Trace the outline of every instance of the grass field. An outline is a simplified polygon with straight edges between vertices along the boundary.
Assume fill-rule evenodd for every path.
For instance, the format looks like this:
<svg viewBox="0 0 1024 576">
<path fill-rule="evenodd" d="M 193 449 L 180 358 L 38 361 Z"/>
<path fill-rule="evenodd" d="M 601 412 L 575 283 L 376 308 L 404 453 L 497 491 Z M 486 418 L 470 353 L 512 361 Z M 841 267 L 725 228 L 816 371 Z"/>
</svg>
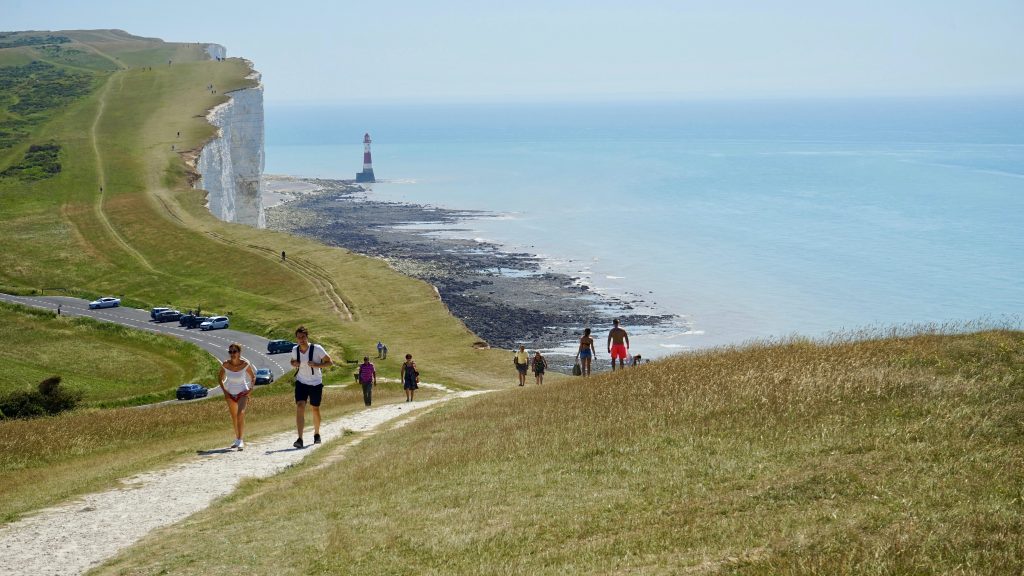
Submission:
<svg viewBox="0 0 1024 576">
<path fill-rule="evenodd" d="M 29 511 L 82 494 L 108 488 L 138 472 L 161 467 L 180 458 L 195 455 L 197 451 L 226 446 L 234 439 L 229 413 L 222 398 L 211 398 L 203 401 L 169 404 L 143 408 L 95 409 L 77 410 L 48 418 L 0 421 L 0 521 L 8 522 Z M 246 427 L 247 439 L 295 427 L 295 407 L 290 386 L 282 381 L 257 389 L 250 405 Z M 323 418 L 335 418 L 363 408 L 362 392 L 355 385 L 342 389 L 332 388 L 325 392 L 322 408 Z M 382 384 L 374 393 L 375 404 L 404 401 L 404 393 L 398 384 Z M 432 391 L 424 390 L 423 398 L 431 397 Z"/>
<path fill-rule="evenodd" d="M 344 461 L 319 471 L 306 466 L 244 487 L 236 495 L 183 524 L 155 533 L 98 574 L 174 573 L 379 574 L 1018 574 L 1024 551 L 1024 333 L 996 331 L 960 336 L 931 336 L 823 344 L 796 342 L 688 355 L 613 374 L 503 392 L 448 405 L 391 434 L 375 436 L 355 447 Z"/>
<path fill-rule="evenodd" d="M 57 317 L 51 312 L 0 303 L 0 364 L 4 369 L 4 377 L 0 381 L 0 395 L 14 390 L 33 388 L 42 380 L 55 374 L 63 377 L 62 386 L 84 393 L 83 406 L 108 406 L 116 403 L 133 404 L 173 399 L 176 386 L 186 382 L 215 382 L 219 363 L 205 351 L 176 339 L 83 318 Z"/>
<path fill-rule="evenodd" d="M 86 95 L 54 100 L 65 79 L 60 75 L 41 93 L 30 92 L 37 83 L 23 81 L 18 90 L 52 106 L 25 115 L 15 111 L 21 97 L 12 90 L 0 92 L 0 120 L 18 128 L 12 145 L 0 148 L 0 171 L 21 161 L 32 144 L 59 144 L 60 173 L 37 181 L 0 177 L 0 224 L 4 228 L 5 248 L 0 254 L 0 285 L 5 291 L 94 297 L 120 295 L 126 305 L 144 308 L 169 303 L 230 314 L 233 327 L 273 337 L 289 337 L 297 325 L 305 324 L 337 361 L 354 361 L 372 352 L 379 338 L 388 342 L 393 357 L 377 366 L 382 376 L 396 377 L 404 353 L 413 353 L 425 379 L 458 388 L 508 385 L 503 352 L 474 349 L 477 338 L 447 311 L 430 285 L 398 275 L 383 263 L 300 238 L 217 221 L 207 212 L 203 191 L 190 188 L 187 162 L 216 131 L 203 116 L 232 90 L 253 85 L 248 64 L 240 59 L 209 62 L 199 44 L 178 44 L 134 37 L 117 30 L 59 32 L 71 40 L 56 47 L 23 46 L 0 49 L 0 69 L 42 62 L 70 73 L 92 75 L 92 90 Z M 112 373 L 150 337 L 141 335 L 76 342 L 72 358 L 96 365 L 81 370 L 59 355 L 29 352 L 36 363 L 23 362 L 24 336 L 14 324 L 0 332 L 0 365 L 6 377 L 0 389 L 19 388 L 43 373 L 67 375 L 92 404 L 130 401 L 140 390 Z M 48 474 L 45 466 L 33 468 L 26 482 L 37 482 L 32 498 L 0 509 L 5 517 L 56 501 L 174 457 L 178 452 L 152 448 L 144 459 L 115 431 L 119 420 L 110 415 L 111 434 L 82 434 L 87 440 L 71 440 L 119 464 L 96 474 L 97 460 L 72 458 Z M 168 381 L 206 370 L 206 364 L 178 354 L 160 365 L 161 376 L 147 379 L 146 390 L 165 395 Z M 53 421 L 44 419 L 19 424 L 11 438 L 49 438 Z M 3 498 L 22 489 L 9 476 L 3 483 Z M 184 417 L 165 433 L 172 436 L 194 424 Z M 291 424 L 285 415 L 267 422 L 286 430 Z M 105 411 L 91 412 L 88 421 L 109 417 Z M 77 484 L 68 480 L 78 474 L 92 479 Z M 283 264 L 277 256 L 285 246 L 290 258 Z"/>
</svg>

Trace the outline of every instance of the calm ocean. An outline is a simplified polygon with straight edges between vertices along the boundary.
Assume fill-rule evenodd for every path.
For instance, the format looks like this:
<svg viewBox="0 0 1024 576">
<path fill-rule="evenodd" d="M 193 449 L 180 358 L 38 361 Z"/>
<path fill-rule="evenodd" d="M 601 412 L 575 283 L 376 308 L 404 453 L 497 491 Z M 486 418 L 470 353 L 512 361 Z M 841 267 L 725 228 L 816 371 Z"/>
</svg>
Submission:
<svg viewBox="0 0 1024 576">
<path fill-rule="evenodd" d="M 553 269 L 578 276 L 598 291 L 632 300 L 642 299 L 650 312 L 679 314 L 680 324 L 638 337 L 633 349 L 649 356 L 758 338 L 799 334 L 816 337 L 834 331 L 912 323 L 937 323 L 1024 314 L 1024 102 L 994 99 L 931 101 L 892 100 L 683 103 L 370 106 L 267 106 L 267 173 L 350 179 L 361 169 L 363 132 L 371 132 L 376 177 L 389 181 L 372 186 L 372 198 L 496 212 L 502 217 L 470 220 L 463 234 L 543 256 Z"/>
</svg>

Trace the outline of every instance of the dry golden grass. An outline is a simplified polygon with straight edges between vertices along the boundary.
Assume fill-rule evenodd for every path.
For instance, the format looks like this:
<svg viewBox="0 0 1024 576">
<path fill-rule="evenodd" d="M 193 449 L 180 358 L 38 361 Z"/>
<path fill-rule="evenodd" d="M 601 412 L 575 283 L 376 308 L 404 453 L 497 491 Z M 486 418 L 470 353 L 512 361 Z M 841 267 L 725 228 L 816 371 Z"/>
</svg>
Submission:
<svg viewBox="0 0 1024 576">
<path fill-rule="evenodd" d="M 347 459 L 322 471 L 300 469 L 248 487 L 231 500 L 183 525 L 154 535 L 101 572 L 124 574 L 173 573 L 360 574 L 677 574 L 681 573 L 824 574 L 1020 573 L 1024 556 L 1024 417 L 1024 334 L 1007 330 L 955 336 L 929 335 L 879 340 L 766 344 L 682 356 L 614 374 L 492 394 L 442 408 L 397 431 L 372 438 L 354 448 Z M 253 534 L 225 545 L 225 534 Z"/>
<path fill-rule="evenodd" d="M 75 495 L 106 488 L 121 479 L 211 447 L 226 445 L 233 438 L 229 414 L 221 397 L 203 401 L 165 404 L 152 407 L 79 410 L 48 418 L 0 421 L 0 519 L 8 521 L 25 512 Z M 279 382 L 268 388 L 259 387 L 248 410 L 246 437 L 255 437 L 294 428 L 295 406 L 289 385 Z M 322 413 L 326 420 L 363 408 L 362 392 L 355 385 L 344 388 L 332 388 L 325 391 Z M 376 403 L 404 401 L 404 394 L 398 384 L 382 384 L 375 392 Z"/>
</svg>

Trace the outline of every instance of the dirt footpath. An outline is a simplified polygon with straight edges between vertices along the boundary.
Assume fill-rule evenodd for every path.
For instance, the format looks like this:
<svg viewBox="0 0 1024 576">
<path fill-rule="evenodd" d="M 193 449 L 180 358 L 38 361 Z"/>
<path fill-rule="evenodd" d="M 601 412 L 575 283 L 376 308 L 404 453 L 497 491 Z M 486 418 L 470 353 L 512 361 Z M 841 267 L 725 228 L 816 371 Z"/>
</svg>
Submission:
<svg viewBox="0 0 1024 576">
<path fill-rule="evenodd" d="M 98 565 L 138 541 L 154 529 L 173 524 L 207 507 L 214 501 L 232 492 L 243 479 L 269 477 L 300 461 L 323 445 L 310 445 L 300 450 L 292 448 L 294 430 L 246 442 L 245 450 L 240 452 L 224 449 L 210 450 L 169 468 L 146 473 L 124 480 L 122 487 L 81 497 L 69 503 L 43 510 L 29 517 L 0 528 L 0 574 L 42 574 L 51 575 L 80 574 Z M 473 395 L 481 392 L 450 392 L 441 398 L 371 408 L 341 419 L 322 423 L 321 433 L 326 443 L 336 439 L 346 430 L 358 432 L 372 431 L 388 422 L 451 399 Z"/>
</svg>

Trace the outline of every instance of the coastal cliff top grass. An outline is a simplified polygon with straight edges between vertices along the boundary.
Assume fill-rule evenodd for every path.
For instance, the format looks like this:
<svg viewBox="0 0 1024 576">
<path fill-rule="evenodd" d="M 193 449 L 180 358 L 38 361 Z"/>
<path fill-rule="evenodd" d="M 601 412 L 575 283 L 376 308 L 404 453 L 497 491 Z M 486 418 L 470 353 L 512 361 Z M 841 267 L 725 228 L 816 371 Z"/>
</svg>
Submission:
<svg viewBox="0 0 1024 576">
<path fill-rule="evenodd" d="M 102 295 L 121 295 L 126 305 L 145 307 L 168 304 L 230 314 L 233 326 L 271 337 L 290 337 L 298 324 L 308 325 L 315 341 L 325 344 L 336 359 L 352 362 L 373 351 L 377 340 L 386 340 L 393 355 L 379 367 L 384 375 L 397 375 L 403 354 L 412 353 L 429 379 L 462 388 L 501 385 L 496 352 L 474 349 L 477 339 L 459 320 L 451 316 L 431 286 L 396 273 L 384 263 L 298 237 L 217 221 L 206 208 L 204 191 L 191 188 L 191 163 L 216 130 L 204 117 L 207 111 L 227 100 L 230 91 L 254 86 L 249 63 L 238 58 L 212 62 L 201 44 L 168 43 L 115 31 L 63 31 L 44 34 L 68 39 L 48 46 L 31 43 L 0 49 L 0 66 L 36 62 L 91 76 L 95 86 L 86 96 L 76 97 L 40 112 L 38 118 L 18 117 L 25 135 L 16 144 L 0 150 L 0 170 L 17 163 L 32 144 L 49 141 L 60 145 L 60 173 L 37 182 L 0 177 L 0 217 L 8 243 L 0 258 L 0 287 L 11 291 L 59 293 L 91 298 Z M 0 101 L 8 115 L 17 98 Z M 287 250 L 288 262 L 280 262 L 280 251 Z"/>
<path fill-rule="evenodd" d="M 231 315 L 232 327 L 271 337 L 288 337 L 303 323 L 341 366 L 374 353 L 378 339 L 390 345 L 390 359 L 376 362 L 382 376 L 396 377 L 405 352 L 413 354 L 424 379 L 458 388 L 499 386 L 513 381 L 500 373 L 507 367 L 501 352 L 474 348 L 477 338 L 457 319 L 452 317 L 431 286 L 398 274 L 381 262 L 293 236 L 217 221 L 206 208 L 205 191 L 192 188 L 194 162 L 201 147 L 218 132 L 206 119 L 207 111 L 227 101 L 231 91 L 255 86 L 250 64 L 240 58 L 210 61 L 202 44 L 165 42 L 111 30 L 14 33 L 0 38 L 0 72 L 8 72 L 0 88 L 0 170 L 26 165 L 0 178 L 0 217 L 5 243 L 0 255 L 0 290 L 25 294 L 42 293 L 83 297 L 120 296 L 127 307 L 170 305 Z M 181 456 L 180 446 L 158 446 L 171 438 L 188 437 L 205 413 L 187 412 L 164 437 L 150 429 L 140 434 L 152 443 L 142 445 L 119 434 L 73 436 L 83 421 L 117 423 L 119 411 L 62 416 L 70 446 L 89 448 L 58 453 L 51 461 L 13 452 L 4 467 L 0 511 L 5 520 Z M 204 373 L 207 358 L 197 368 L 196 350 L 186 346 L 156 359 L 156 349 L 142 353 L 136 345 L 150 336 L 103 339 L 83 330 L 72 357 L 46 353 L 0 355 L 1 390 L 34 386 L 39 375 L 77 375 L 91 406 L 169 392 L 169 379 Z M 7 439 L 49 437 L 56 421 L 47 418 L 24 422 L 0 422 L 0 435 Z M 160 378 L 131 382 L 109 376 L 133 354 Z M 15 351 L 26 346 L 25 332 L 12 325 L 0 332 L 0 348 Z M 56 172 L 26 164 L 35 145 L 53 152 Z M 252 425 L 256 434 L 294 426 L 284 413 Z M 203 430 L 230 427 L 225 410 L 221 417 L 202 424 Z M 48 323 L 43 332 L 64 330 Z M 98 454 L 119 465 L 107 467 Z M 150 454 L 143 459 L 135 453 L 142 448 Z M 93 362 L 87 369 L 71 362 Z M 278 258 L 287 249 L 287 263 Z"/>
<path fill-rule="evenodd" d="M 345 574 L 1018 574 L 1024 549 L 1024 332 L 993 331 L 957 336 L 934 335 L 834 343 L 795 342 L 689 354 L 616 373 L 494 393 L 447 405 L 394 432 L 369 438 L 328 468 L 302 467 L 243 488 L 236 495 L 185 523 L 156 533 L 102 569 L 99 574 L 214 573 Z"/>
</svg>

